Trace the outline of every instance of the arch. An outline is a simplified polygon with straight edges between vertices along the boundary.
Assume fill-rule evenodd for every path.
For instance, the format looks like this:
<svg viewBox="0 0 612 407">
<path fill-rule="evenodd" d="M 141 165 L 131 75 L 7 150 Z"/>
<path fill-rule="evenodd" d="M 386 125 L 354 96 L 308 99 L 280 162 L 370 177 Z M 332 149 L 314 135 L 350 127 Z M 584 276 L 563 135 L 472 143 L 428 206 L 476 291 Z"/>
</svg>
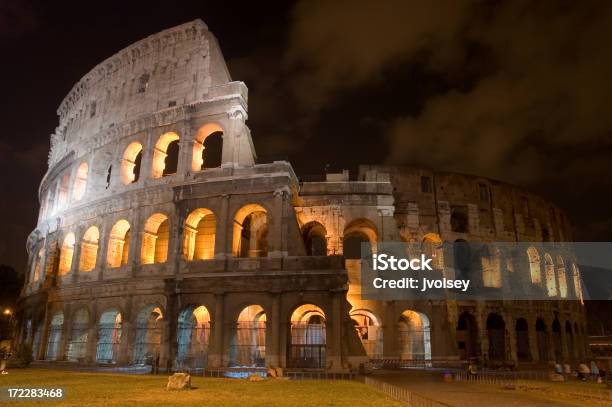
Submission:
<svg viewBox="0 0 612 407">
<path fill-rule="evenodd" d="M 41 244 L 37 252 L 33 261 L 30 282 L 36 282 L 40 279 L 41 275 L 41 270 L 45 249 L 44 244 Z"/>
<path fill-rule="evenodd" d="M 259 305 L 250 305 L 242 309 L 238 317 L 230 340 L 229 359 L 229 367 L 265 367 L 266 343 L 266 322 L 267 318 L 264 309 Z"/>
<path fill-rule="evenodd" d="M 290 319 L 290 345 L 288 349 L 288 366 L 298 368 L 324 368 L 326 357 L 326 319 L 325 314 L 321 308 L 313 304 L 303 304 L 295 309 L 292 313 Z"/>
<path fill-rule="evenodd" d="M 179 148 L 179 135 L 174 132 L 166 132 L 159 137 L 156 143 L 153 151 L 152 168 L 152 177 L 156 179 L 164 176 L 176 174 L 178 168 Z"/>
<path fill-rule="evenodd" d="M 212 168 L 220 166 L 221 163 L 223 128 L 216 123 L 209 123 L 200 127 L 195 135 L 192 158 L 192 171 L 199 171 L 206 168 Z"/>
<path fill-rule="evenodd" d="M 60 345 L 61 341 L 64 321 L 64 316 L 63 312 L 59 311 L 54 314 L 51 320 L 49 327 L 46 351 L 45 356 L 45 360 L 57 360 L 59 356 Z"/>
<path fill-rule="evenodd" d="M 141 263 L 145 264 L 162 263 L 167 262 L 170 232 L 170 225 L 168 216 L 161 213 L 155 213 L 149 217 L 145 223 L 142 239 L 141 254 Z"/>
<path fill-rule="evenodd" d="M 547 253 L 545 253 L 544 260 L 545 264 L 545 268 L 546 284 L 547 294 L 549 297 L 557 295 L 557 282 L 555 272 L 555 267 L 551 256 Z"/>
<path fill-rule="evenodd" d="M 531 360 L 531 357 L 529 341 L 528 323 L 525 318 L 517 318 L 515 327 L 516 335 L 516 341 L 517 357 L 519 361 L 527 361 Z"/>
<path fill-rule="evenodd" d="M 268 217 L 267 210 L 262 206 L 258 204 L 248 204 L 239 209 L 234 217 L 233 244 L 233 255 L 236 257 L 266 257 L 268 254 L 268 242 L 267 238 L 268 232 Z"/>
<path fill-rule="evenodd" d="M 71 175 L 69 171 L 65 171 L 58 185 L 58 198 L 57 203 L 58 209 L 62 209 L 68 204 L 69 198 L 70 179 Z"/>
<path fill-rule="evenodd" d="M 491 360 L 502 361 L 506 359 L 505 325 L 503 317 L 496 313 L 490 313 L 487 318 L 486 325 L 489 343 L 489 359 Z"/>
<path fill-rule="evenodd" d="M 457 340 L 457 345 L 459 352 L 460 360 L 469 360 L 478 356 L 479 352 L 478 347 L 478 327 L 476 319 L 473 315 L 466 311 L 464 311 L 459 316 L 457 322 L 456 334 Z"/>
<path fill-rule="evenodd" d="M 399 331 L 400 359 L 405 360 L 431 360 L 431 344 L 430 321 L 426 314 L 412 310 L 404 310 L 400 316 L 398 323 Z"/>
<path fill-rule="evenodd" d="M 212 211 L 206 208 L 198 208 L 191 212 L 185 221 L 183 243 L 183 254 L 186 260 L 198 260 L 213 259 L 215 255 L 216 221 L 216 217 Z"/>
<path fill-rule="evenodd" d="M 559 255 L 557 258 L 557 274 L 559 294 L 562 298 L 567 298 L 568 293 L 567 284 L 567 274 L 563 258 Z"/>
<path fill-rule="evenodd" d="M 538 252 L 535 247 L 529 247 L 526 252 L 528 257 L 529 265 L 531 280 L 533 284 L 540 284 L 542 279 L 541 270 L 540 257 Z"/>
<path fill-rule="evenodd" d="M 116 268 L 121 266 L 127 264 L 129 255 L 130 235 L 130 223 L 126 220 L 122 219 L 115 223 L 111 230 L 109 238 L 109 243 L 107 257 L 107 263 L 110 268 Z"/>
<path fill-rule="evenodd" d="M 496 247 L 489 248 L 489 244 L 485 244 L 482 246 L 481 257 L 481 263 L 483 283 L 484 287 L 500 288 L 502 287 L 501 264 L 501 254 L 498 248 Z"/>
<path fill-rule="evenodd" d="M 68 361 L 83 361 L 86 356 L 89 327 L 89 313 L 87 309 L 83 307 L 78 309 L 74 314 L 72 318 L 72 328 L 70 336 L 70 340 L 67 345 L 67 349 L 66 353 Z"/>
<path fill-rule="evenodd" d="M 548 347 L 547 328 L 545 323 L 543 319 L 539 318 L 536 321 L 536 336 L 538 348 L 538 357 L 540 362 L 548 361 L 549 358 L 548 353 Z"/>
<path fill-rule="evenodd" d="M 141 310 L 137 316 L 134 347 L 133 360 L 134 364 L 147 365 L 159 365 L 160 349 L 162 333 L 162 326 L 163 314 L 160 307 L 156 305 L 148 305 Z"/>
<path fill-rule="evenodd" d="M 196 371 L 203 369 L 207 366 L 209 345 L 210 341 L 211 315 L 205 306 L 201 305 L 199 306 L 189 306 L 181 311 L 178 318 L 177 345 L 177 369 L 181 370 Z"/>
<path fill-rule="evenodd" d="M 77 201 L 81 200 L 85 194 L 87 183 L 89 166 L 88 166 L 87 162 L 82 162 L 77 169 L 77 170 L 73 187 L 73 198 Z"/>
<path fill-rule="evenodd" d="M 316 221 L 312 221 L 302 226 L 302 235 L 307 255 L 312 256 L 327 256 L 327 230 L 322 224 Z"/>
<path fill-rule="evenodd" d="M 364 309 L 354 309 L 350 311 L 350 316 L 366 353 L 370 359 L 375 359 L 382 358 L 383 354 L 383 331 L 381 327 L 379 318 L 375 316 L 372 311 Z"/>
<path fill-rule="evenodd" d="M 91 226 L 86 231 L 82 239 L 79 264 L 79 271 L 84 272 L 92 271 L 96 266 L 100 235 L 99 230 L 96 226 Z"/>
<path fill-rule="evenodd" d="M 422 252 L 429 258 L 433 258 L 432 264 L 436 270 L 444 270 L 444 251 L 443 242 L 441 238 L 438 234 L 434 233 L 427 233 L 423 238 L 422 242 L 421 247 Z"/>
<path fill-rule="evenodd" d="M 96 361 L 99 363 L 116 363 L 116 358 L 117 358 L 121 341 L 122 331 L 122 314 L 116 309 L 109 309 L 101 314 L 98 326 L 98 341 L 96 351 Z"/>
<path fill-rule="evenodd" d="M 124 185 L 128 185 L 137 182 L 140 178 L 143 149 L 142 144 L 135 141 L 128 145 L 124 152 L 121 164 L 121 178 Z"/>
<path fill-rule="evenodd" d="M 62 245 L 60 251 L 60 256 L 58 274 L 61 276 L 68 274 L 71 270 L 74 255 L 75 237 L 74 233 L 70 232 L 65 237 Z"/>
<path fill-rule="evenodd" d="M 584 304 L 584 300 L 583 295 L 580 271 L 578 267 L 574 262 L 572 265 L 572 272 L 574 285 L 574 289 L 576 298 L 577 299 L 582 303 L 580 304 Z"/>
<path fill-rule="evenodd" d="M 374 223 L 368 219 L 360 218 L 352 221 L 346 226 L 343 232 L 343 254 L 346 259 L 361 259 L 362 243 L 369 243 L 370 250 L 364 254 L 364 257 L 370 257 L 372 253 L 376 253 L 377 249 L 378 234 L 377 229 Z"/>
</svg>

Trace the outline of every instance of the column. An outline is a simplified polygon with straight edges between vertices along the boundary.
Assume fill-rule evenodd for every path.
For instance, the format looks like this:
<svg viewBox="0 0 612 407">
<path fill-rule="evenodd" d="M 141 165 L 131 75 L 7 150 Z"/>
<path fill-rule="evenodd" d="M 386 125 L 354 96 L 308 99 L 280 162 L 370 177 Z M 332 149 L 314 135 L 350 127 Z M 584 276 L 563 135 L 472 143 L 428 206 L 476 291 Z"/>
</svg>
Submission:
<svg viewBox="0 0 612 407">
<path fill-rule="evenodd" d="M 215 311 L 214 318 L 211 322 L 212 338 L 210 352 L 208 362 L 209 367 L 221 367 L 223 364 L 223 333 L 225 324 L 224 323 L 224 302 L 225 298 L 223 293 L 217 293 L 215 296 Z"/>
<path fill-rule="evenodd" d="M 233 220 L 228 217 L 230 217 L 229 210 L 229 204 L 230 196 L 226 194 L 221 196 L 220 201 L 220 208 L 219 212 L 216 216 L 215 248 L 215 259 L 225 259 L 231 256 L 232 251 L 231 244 L 232 239 L 228 238 L 233 230 Z"/>
<path fill-rule="evenodd" d="M 266 341 L 266 362 L 267 366 L 274 367 L 280 366 L 280 293 L 271 293 L 272 303 L 270 319 L 266 323 L 266 331 L 268 334 L 269 340 Z"/>
</svg>

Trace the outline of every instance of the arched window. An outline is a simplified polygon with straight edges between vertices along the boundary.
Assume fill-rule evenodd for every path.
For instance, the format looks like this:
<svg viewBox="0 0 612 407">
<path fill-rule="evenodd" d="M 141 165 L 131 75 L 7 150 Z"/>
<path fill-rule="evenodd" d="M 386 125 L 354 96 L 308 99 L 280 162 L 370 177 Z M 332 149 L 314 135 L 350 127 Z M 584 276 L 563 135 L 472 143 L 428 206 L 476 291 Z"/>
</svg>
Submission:
<svg viewBox="0 0 612 407">
<path fill-rule="evenodd" d="M 143 146 L 138 142 L 132 142 L 125 150 L 121 164 L 121 176 L 122 182 L 126 185 L 137 182 L 140 177 Z M 109 169 L 109 175 L 110 173 L 110 167 Z"/>
<path fill-rule="evenodd" d="M 59 354 L 62 335 L 64 319 L 64 316 L 62 312 L 58 312 L 53 315 L 49 328 L 45 358 L 47 360 L 57 360 Z"/>
<path fill-rule="evenodd" d="M 260 205 L 256 204 L 249 204 L 238 210 L 234 218 L 233 243 L 233 255 L 236 257 L 266 257 L 268 254 L 268 240 L 267 242 L 268 229 L 267 210 Z"/>
<path fill-rule="evenodd" d="M 573 276 L 574 288 L 576 299 L 578 299 L 583 305 L 584 303 L 583 294 L 581 280 L 580 272 L 578 267 L 575 263 L 573 264 L 572 265 L 572 272 Z"/>
<path fill-rule="evenodd" d="M 98 228 L 94 226 L 90 226 L 85 233 L 82 239 L 79 266 L 79 271 L 88 272 L 94 269 L 96 265 L 99 242 L 99 236 L 100 236 Z"/>
<path fill-rule="evenodd" d="M 36 282 L 40 279 L 41 275 L 41 270 L 44 253 L 44 244 L 42 244 L 37 252 L 33 261 L 30 282 Z"/>
<path fill-rule="evenodd" d="M 64 208 L 67 204 L 69 200 L 70 175 L 71 174 L 67 170 L 63 175 L 59 184 L 58 197 L 58 209 Z"/>
<path fill-rule="evenodd" d="M 194 141 L 192 161 L 192 171 L 199 171 L 206 168 L 213 168 L 221 166 L 222 156 L 223 130 L 217 123 L 210 123 L 201 127 L 197 132 Z"/>
<path fill-rule="evenodd" d="M 381 328 L 379 320 L 371 311 L 363 309 L 358 309 L 350 311 L 350 315 L 356 330 L 357 334 L 360 339 L 365 351 L 369 358 L 374 359 L 382 358 L 383 354 L 383 331 Z"/>
<path fill-rule="evenodd" d="M 540 257 L 538 251 L 533 247 L 529 247 L 527 250 L 527 254 L 529 263 L 531 280 L 533 284 L 540 284 L 542 279 L 541 272 Z"/>
<path fill-rule="evenodd" d="M 121 266 L 127 264 L 129 252 L 130 234 L 130 223 L 123 219 L 114 224 L 110 234 L 107 258 L 107 263 L 110 268 L 116 268 Z"/>
<path fill-rule="evenodd" d="M 326 357 L 326 316 L 321 308 L 313 304 L 304 304 L 295 309 L 291 316 L 291 340 L 288 352 L 288 366 L 296 368 L 324 368 Z"/>
<path fill-rule="evenodd" d="M 431 360 L 431 338 L 429 318 L 423 313 L 410 310 L 405 310 L 401 315 L 398 324 L 399 329 L 400 359 L 411 360 Z"/>
<path fill-rule="evenodd" d="M 153 154 L 152 174 L 153 178 L 160 178 L 164 176 L 175 174 L 177 172 L 179 152 L 179 135 L 174 132 L 167 132 L 160 136 L 155 146 Z"/>
<path fill-rule="evenodd" d="M 489 244 L 483 244 L 481 262 L 483 282 L 484 287 L 502 288 L 501 263 L 501 255 L 499 249 L 496 247 L 489 248 Z"/>
<path fill-rule="evenodd" d="M 204 369 L 207 365 L 207 359 L 210 340 L 210 329 L 211 317 L 208 309 L 204 306 L 190 306 L 180 312 L 178 320 L 177 345 L 177 370 L 187 370 Z"/>
<path fill-rule="evenodd" d="M 545 263 L 546 286 L 547 290 L 547 296 L 557 296 L 557 283 L 556 279 L 554 263 L 553 264 L 552 258 L 547 252 L 544 257 Z"/>
<path fill-rule="evenodd" d="M 144 229 L 141 252 L 141 263 L 144 264 L 163 263 L 167 261 L 169 244 L 170 228 L 169 220 L 166 215 L 159 213 L 155 213 L 147 219 Z"/>
<path fill-rule="evenodd" d="M 302 235 L 307 255 L 312 256 L 327 256 L 327 237 L 326 239 L 327 232 L 324 226 L 318 222 L 314 221 L 308 223 L 302 227 Z"/>
<path fill-rule="evenodd" d="M 121 342 L 122 330 L 122 315 L 117 309 L 111 309 L 106 311 L 101 315 L 99 323 L 98 340 L 96 352 L 96 361 L 100 363 L 115 363 L 119 352 L 119 347 Z"/>
<path fill-rule="evenodd" d="M 67 359 L 70 361 L 82 361 L 86 356 L 89 327 L 89 314 L 86 308 L 81 308 L 75 312 L 72 321 L 72 330 L 67 348 Z"/>
<path fill-rule="evenodd" d="M 149 305 L 140 311 L 137 317 L 133 358 L 134 364 L 147 365 L 152 365 L 155 361 L 159 359 L 162 334 L 162 325 L 163 315 L 161 309 L 154 305 Z"/>
<path fill-rule="evenodd" d="M 77 170 L 73 190 L 73 198 L 78 201 L 82 199 L 85 193 L 87 184 L 89 165 L 85 162 L 80 164 Z"/>
<path fill-rule="evenodd" d="M 185 222 L 183 244 L 183 254 L 186 260 L 198 260 L 213 259 L 215 254 L 216 217 L 208 208 L 198 208 L 190 213 Z"/>
<path fill-rule="evenodd" d="M 567 298 L 568 291 L 567 288 L 567 275 L 566 270 L 562 256 L 557 256 L 557 274 L 559 291 L 559 295 L 563 298 Z"/>
<path fill-rule="evenodd" d="M 348 224 L 344 229 L 343 238 L 343 254 L 346 259 L 361 259 L 363 254 L 366 258 L 371 257 L 371 253 L 376 253 L 378 237 L 377 229 L 373 222 L 367 219 L 356 219 Z M 364 246 L 369 248 L 366 253 L 362 253 L 362 243 L 368 243 L 370 244 Z"/>
<path fill-rule="evenodd" d="M 64 239 L 60 252 L 60 257 L 58 273 L 60 276 L 69 273 L 71 269 L 72 265 L 74 251 L 75 241 L 75 236 L 73 232 L 68 233 Z"/>
<path fill-rule="evenodd" d="M 263 308 L 258 305 L 251 305 L 244 308 L 239 315 L 231 340 L 229 355 L 229 366 L 254 367 L 265 367 L 266 343 L 266 322 L 267 318 Z"/>
</svg>

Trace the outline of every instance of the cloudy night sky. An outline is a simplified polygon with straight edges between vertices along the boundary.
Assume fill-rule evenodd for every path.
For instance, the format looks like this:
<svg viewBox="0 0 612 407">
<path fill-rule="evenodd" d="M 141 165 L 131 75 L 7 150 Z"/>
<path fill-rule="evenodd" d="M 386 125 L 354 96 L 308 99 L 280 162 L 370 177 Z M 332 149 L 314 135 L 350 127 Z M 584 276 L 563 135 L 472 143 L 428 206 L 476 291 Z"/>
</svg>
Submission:
<svg viewBox="0 0 612 407">
<path fill-rule="evenodd" d="M 39 183 L 46 170 L 50 135 L 57 125 L 56 108 L 75 83 L 98 63 L 134 42 L 164 29 L 201 17 L 219 40 L 233 79 L 244 81 L 249 89 L 249 123 L 260 162 L 287 158 L 300 176 L 323 173 L 325 166 L 355 169 L 359 163 L 389 163 L 476 174 L 517 184 L 558 203 L 572 219 L 578 241 L 612 241 L 612 214 L 609 203 L 612 196 L 612 1 L 368 1 L 226 2 L 112 1 L 75 3 L 22 0 L 3 0 L 0 4 L 0 43 L 3 51 L 1 83 L 4 96 L 0 112 L 3 129 L 0 140 L 0 262 L 22 270 L 26 263 L 25 241 L 37 221 Z"/>
</svg>

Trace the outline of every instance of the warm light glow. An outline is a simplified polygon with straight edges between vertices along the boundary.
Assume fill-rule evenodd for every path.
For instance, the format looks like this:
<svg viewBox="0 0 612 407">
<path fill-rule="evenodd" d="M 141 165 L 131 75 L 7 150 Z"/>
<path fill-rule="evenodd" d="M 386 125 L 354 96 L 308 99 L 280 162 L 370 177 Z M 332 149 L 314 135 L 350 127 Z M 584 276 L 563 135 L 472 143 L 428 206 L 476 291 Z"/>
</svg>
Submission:
<svg viewBox="0 0 612 407">
<path fill-rule="evenodd" d="M 203 159 L 203 154 L 205 154 L 204 147 L 204 143 L 207 137 L 216 132 L 223 132 L 223 129 L 218 124 L 214 123 L 210 123 L 201 127 L 197 132 L 194 141 L 192 160 L 192 171 L 200 171 L 204 162 Z"/>
<path fill-rule="evenodd" d="M 85 193 L 87 184 L 88 172 L 89 165 L 84 161 L 78 168 L 77 171 L 74 183 L 73 192 L 73 198 L 78 201 L 82 199 Z"/>
<path fill-rule="evenodd" d="M 167 259 L 168 254 L 169 234 L 169 220 L 167 216 L 160 213 L 153 214 L 146 222 L 143 235 L 141 253 L 141 260 L 142 264 L 164 263 Z"/>
<path fill-rule="evenodd" d="M 3 312 L 3 314 L 9 316 L 7 315 L 12 315 L 12 310 L 8 308 L 6 308 Z"/>
<path fill-rule="evenodd" d="M 125 150 L 121 164 L 121 176 L 122 182 L 126 185 L 134 182 L 138 180 L 139 174 L 135 174 L 135 170 L 140 171 L 140 168 L 136 168 L 137 158 L 142 153 L 143 147 L 139 142 L 132 142 Z"/>
<path fill-rule="evenodd" d="M 234 257 L 263 257 L 267 256 L 268 250 L 267 234 L 268 230 L 266 209 L 257 204 L 248 204 L 239 209 L 234 218 L 233 243 L 232 248 Z"/>
<path fill-rule="evenodd" d="M 180 140 L 178 134 L 174 132 L 167 132 L 160 136 L 154 148 L 153 154 L 152 173 L 152 178 L 161 178 L 164 174 L 164 170 L 166 166 L 166 159 L 168 151 L 168 147 L 172 142 Z"/>
<path fill-rule="evenodd" d="M 216 228 L 216 217 L 208 208 L 198 208 L 190 213 L 185 222 L 183 246 L 183 253 L 186 260 L 198 260 L 213 259 L 214 255 Z"/>
<path fill-rule="evenodd" d="M 527 253 L 529 261 L 531 280 L 533 284 L 541 284 L 541 273 L 540 258 L 537 250 L 533 247 L 529 247 L 527 250 Z"/>
<path fill-rule="evenodd" d="M 547 252 L 544 257 L 545 261 L 546 288 L 548 296 L 557 296 L 557 284 L 554 264 L 550 255 Z"/>
<path fill-rule="evenodd" d="M 75 236 L 72 232 L 67 234 L 62 245 L 60 253 L 59 269 L 58 273 L 60 276 L 69 273 L 71 269 L 73 259 L 75 240 Z"/>
<path fill-rule="evenodd" d="M 123 219 L 116 222 L 111 231 L 109 239 L 109 244 L 107 256 L 107 263 L 110 268 L 116 268 L 122 265 L 127 264 L 129 251 L 129 237 L 130 223 Z"/>
<path fill-rule="evenodd" d="M 89 227 L 83 237 L 81 244 L 81 249 L 79 265 L 79 271 L 84 272 L 88 272 L 94 269 L 96 265 L 100 234 L 98 228 L 94 226 Z"/>
</svg>

